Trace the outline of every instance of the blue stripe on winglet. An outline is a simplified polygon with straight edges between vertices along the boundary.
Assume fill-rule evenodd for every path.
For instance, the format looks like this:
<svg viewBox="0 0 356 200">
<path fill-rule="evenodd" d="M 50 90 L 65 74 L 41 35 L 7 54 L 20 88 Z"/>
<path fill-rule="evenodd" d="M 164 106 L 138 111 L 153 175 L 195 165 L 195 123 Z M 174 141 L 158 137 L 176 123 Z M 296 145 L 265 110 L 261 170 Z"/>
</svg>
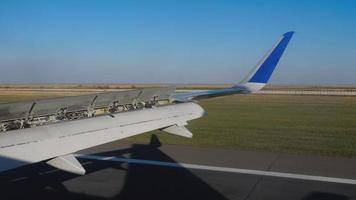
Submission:
<svg viewBox="0 0 356 200">
<path fill-rule="evenodd" d="M 248 82 L 265 83 L 267 83 L 270 78 L 282 55 L 288 44 L 294 33 L 293 31 L 284 34 L 281 40 L 271 52 L 260 66 L 256 72 L 251 78 Z"/>
</svg>

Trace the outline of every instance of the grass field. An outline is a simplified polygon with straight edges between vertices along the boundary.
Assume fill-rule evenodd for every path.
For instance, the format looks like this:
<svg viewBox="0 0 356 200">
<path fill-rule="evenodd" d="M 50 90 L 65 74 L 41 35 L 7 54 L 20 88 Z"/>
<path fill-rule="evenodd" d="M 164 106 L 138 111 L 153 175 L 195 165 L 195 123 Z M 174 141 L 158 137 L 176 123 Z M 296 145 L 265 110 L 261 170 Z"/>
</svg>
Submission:
<svg viewBox="0 0 356 200">
<path fill-rule="evenodd" d="M 160 138 L 163 143 L 188 145 L 208 147 L 214 146 L 214 147 L 261 151 L 306 154 L 328 155 L 335 156 L 352 157 L 356 157 L 356 97 L 307 96 L 235 95 L 235 96 L 219 98 L 200 102 L 209 114 L 204 118 L 192 121 L 188 127 L 194 134 L 194 139 L 186 139 L 157 132 Z M 147 142 L 150 135 L 145 134 L 129 139 L 131 140 Z"/>
<path fill-rule="evenodd" d="M 225 97 L 202 101 L 199 103 L 208 112 L 208 116 L 191 122 L 188 127 L 194 134 L 194 139 L 187 139 L 155 131 L 163 143 L 170 144 L 176 144 L 206 147 L 225 148 L 260 151 L 293 153 L 302 154 L 333 155 L 331 156 L 356 157 L 356 97 L 334 96 L 294 96 L 272 95 L 234 95 L 236 96 Z M 2 93 L 0 96 L 0 102 L 13 101 L 61 96 L 61 93 L 20 93 L 15 95 L 14 93 Z M 139 142 L 148 142 L 151 133 L 148 133 L 127 139 L 128 141 Z"/>
</svg>

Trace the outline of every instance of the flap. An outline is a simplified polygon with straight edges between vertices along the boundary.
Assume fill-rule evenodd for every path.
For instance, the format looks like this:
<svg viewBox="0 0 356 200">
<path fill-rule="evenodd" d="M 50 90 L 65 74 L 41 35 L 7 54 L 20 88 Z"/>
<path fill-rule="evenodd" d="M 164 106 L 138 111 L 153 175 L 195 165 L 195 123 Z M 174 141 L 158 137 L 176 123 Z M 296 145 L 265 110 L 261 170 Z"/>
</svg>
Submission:
<svg viewBox="0 0 356 200">
<path fill-rule="evenodd" d="M 64 171 L 80 175 L 84 175 L 86 171 L 85 170 L 79 162 L 72 154 L 67 154 L 69 155 L 65 155 L 57 157 L 46 162 L 48 164 L 54 167 Z"/>
<path fill-rule="evenodd" d="M 162 131 L 176 135 L 188 138 L 192 138 L 193 134 L 187 129 L 183 126 L 180 126 L 175 125 L 162 129 Z"/>
</svg>

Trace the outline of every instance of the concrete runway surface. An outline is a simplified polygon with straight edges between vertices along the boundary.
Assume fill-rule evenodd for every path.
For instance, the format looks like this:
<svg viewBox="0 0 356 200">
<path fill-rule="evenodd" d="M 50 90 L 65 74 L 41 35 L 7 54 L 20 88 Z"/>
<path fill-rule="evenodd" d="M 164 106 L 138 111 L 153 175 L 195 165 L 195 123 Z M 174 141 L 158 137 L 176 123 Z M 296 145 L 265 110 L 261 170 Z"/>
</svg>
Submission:
<svg viewBox="0 0 356 200">
<path fill-rule="evenodd" d="M 341 200 L 356 199 L 356 159 L 293 155 L 257 152 L 186 147 L 187 146 L 161 145 L 156 137 L 152 136 L 150 144 L 133 144 L 118 141 L 83 151 L 77 153 L 91 156 L 79 158 L 81 162 L 87 171 L 87 175 L 79 176 L 57 170 L 43 163 L 34 164 L 0 174 L 1 199 L 22 199 L 26 198 L 37 199 L 153 199 L 215 199 L 219 200 L 226 199 L 301 199 L 306 200 L 323 199 Z"/>
</svg>

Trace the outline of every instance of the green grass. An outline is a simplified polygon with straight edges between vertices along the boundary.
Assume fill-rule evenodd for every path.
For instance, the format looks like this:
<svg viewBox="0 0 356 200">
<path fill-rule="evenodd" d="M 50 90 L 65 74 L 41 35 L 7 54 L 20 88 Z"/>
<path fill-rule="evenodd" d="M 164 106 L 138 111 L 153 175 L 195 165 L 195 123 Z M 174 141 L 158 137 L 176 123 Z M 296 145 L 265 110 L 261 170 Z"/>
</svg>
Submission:
<svg viewBox="0 0 356 200">
<path fill-rule="evenodd" d="M 201 101 L 199 104 L 208 112 L 208 116 L 190 122 L 188 127 L 194 134 L 193 139 L 187 139 L 157 131 L 151 132 L 157 134 L 161 141 L 166 144 L 175 144 L 205 147 L 224 148 L 259 151 L 278 152 L 301 154 L 326 155 L 348 157 L 356 157 L 356 97 L 308 96 L 266 95 L 236 95 L 227 97 Z M 35 99 L 49 97 L 60 96 L 60 94 L 54 93 L 31 93 L 29 94 L 12 94 L 0 96 L 0 102 Z M 150 137 L 151 133 L 148 133 L 126 139 L 131 142 L 148 142 Z"/>
<path fill-rule="evenodd" d="M 163 134 L 157 131 L 156 132 L 162 142 L 168 144 L 178 144 L 196 146 L 225 148 L 260 151 L 278 152 L 302 154 L 310 154 L 352 157 L 356 156 L 356 97 L 305 96 L 240 95 L 239 95 L 220 98 L 200 102 L 200 105 L 208 112 L 208 116 L 191 122 L 188 127 L 194 134 L 194 139 L 187 139 L 167 134 Z M 129 139 L 130 141 L 141 142 L 148 142 L 150 134 L 144 134 Z"/>
</svg>

